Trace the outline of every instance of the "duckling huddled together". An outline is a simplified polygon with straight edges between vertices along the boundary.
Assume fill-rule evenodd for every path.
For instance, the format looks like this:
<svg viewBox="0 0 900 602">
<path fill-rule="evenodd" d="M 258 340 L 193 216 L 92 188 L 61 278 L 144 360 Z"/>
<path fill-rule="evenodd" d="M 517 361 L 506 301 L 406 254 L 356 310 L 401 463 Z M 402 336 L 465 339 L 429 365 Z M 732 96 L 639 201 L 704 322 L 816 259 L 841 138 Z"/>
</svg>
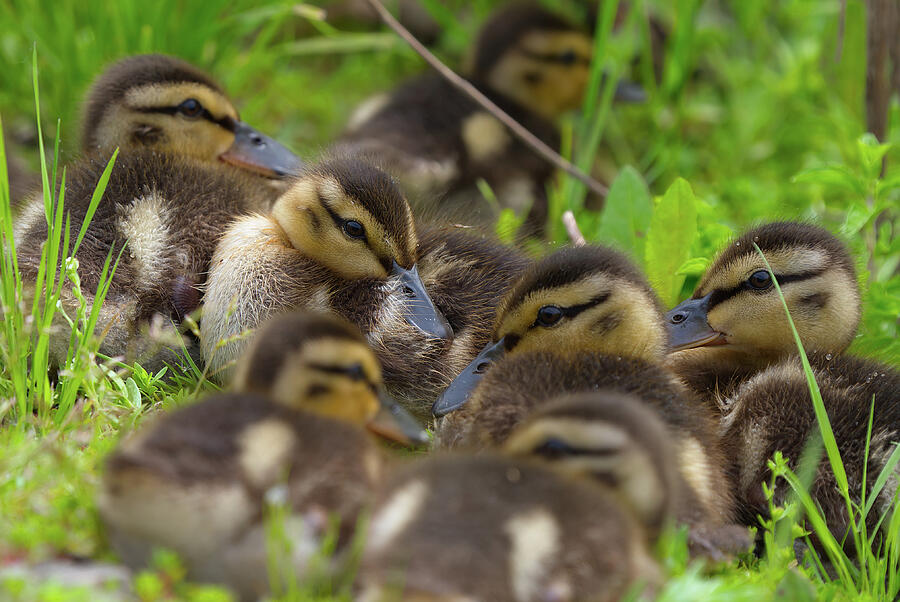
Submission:
<svg viewBox="0 0 900 602">
<path fill-rule="evenodd" d="M 224 584 L 248 601 L 271 591 L 267 521 L 274 506 L 284 509 L 292 573 L 303 580 L 355 571 L 354 595 L 365 601 L 455 601 L 616 600 L 636 591 L 650 597 L 663 582 L 653 546 L 667 528 L 685 528 L 692 555 L 718 561 L 750 550 L 749 530 L 770 509 L 761 484 L 769 480 L 768 460 L 779 450 L 795 465 L 817 424 L 796 344 L 774 281 L 778 283 L 816 376 L 853 491 L 870 490 L 900 438 L 900 371 L 844 353 L 856 333 L 861 311 L 854 262 L 843 243 L 818 225 L 788 222 L 760 225 L 730 243 L 710 266 L 692 296 L 667 313 L 641 270 L 621 252 L 600 244 L 560 249 L 536 259 L 476 228 L 457 228 L 437 216 L 465 214 L 479 224 L 491 210 L 470 192 L 478 178 L 488 181 L 503 205 L 527 211 L 527 233 L 541 233 L 547 214 L 546 186 L 553 171 L 486 112 L 438 78 L 423 77 L 361 107 L 335 145 L 309 164 L 243 122 L 220 86 L 199 69 L 166 55 L 146 55 L 117 62 L 97 79 L 86 98 L 81 156 L 67 171 L 66 207 L 74 230 L 91 220 L 75 258 L 87 300 L 97 294 L 108 257 L 120 257 L 100 310 L 101 353 L 157 369 L 187 353 L 224 392 L 161 416 L 126 437 L 107 461 L 97 503 L 113 549 L 128 566 L 143 567 L 159 546 L 177 551 L 193 579 Z M 588 34 L 541 9 L 513 5 L 489 20 L 475 46 L 467 78 L 539 137 L 559 147 L 554 118 L 580 104 L 594 46 Z M 47 233 L 43 199 L 34 194 L 21 207 L 14 232 L 22 278 L 36 281 Z M 849 528 L 847 511 L 826 460 L 821 462 L 810 492 L 839 541 Z M 895 469 L 879 492 L 870 528 L 891 506 L 900 476 Z M 88 215 L 94 187 L 115 148 L 120 150 L 97 212 Z M 51 356 L 61 368 L 70 334 L 63 323 L 53 325 Z M 434 453 L 399 456 L 377 442 L 434 447 Z M 330 557 L 316 560 L 326 540 L 334 542 Z M 60 304 L 70 310 L 80 301 L 68 293 Z M 788 487 L 778 486 L 774 501 L 785 502 Z M 350 543 L 361 536 L 361 559 Z"/>
</svg>

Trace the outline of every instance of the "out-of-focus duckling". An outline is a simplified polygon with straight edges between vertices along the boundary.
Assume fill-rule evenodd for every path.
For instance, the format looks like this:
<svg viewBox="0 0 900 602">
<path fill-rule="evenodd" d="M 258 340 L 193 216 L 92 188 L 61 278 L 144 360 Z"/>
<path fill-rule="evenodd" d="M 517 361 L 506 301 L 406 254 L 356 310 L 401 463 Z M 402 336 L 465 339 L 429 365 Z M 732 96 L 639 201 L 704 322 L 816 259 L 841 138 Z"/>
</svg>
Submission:
<svg viewBox="0 0 900 602">
<path fill-rule="evenodd" d="M 526 226 L 528 233 L 542 232 L 547 216 L 546 186 L 553 174 L 553 166 L 516 138 L 499 121 L 437 74 L 429 74 L 412 80 L 392 92 L 366 101 L 357 111 L 337 147 L 368 156 L 397 177 L 410 196 L 415 208 L 470 224 L 490 224 L 497 215 L 475 187 L 478 178 L 487 181 L 502 206 L 529 212 Z M 590 36 L 579 28 L 538 6 L 515 4 L 499 10 L 483 27 L 476 42 L 466 77 L 489 98 L 551 148 L 560 148 L 560 135 L 553 121 L 566 111 L 579 107 L 588 80 L 593 44 Z"/>
<path fill-rule="evenodd" d="M 201 339 L 205 360 L 214 378 L 227 380 L 232 364 L 249 340 L 244 331 L 257 327 L 266 317 L 285 310 L 302 308 L 336 313 L 356 324 L 373 341 L 388 339 L 398 324 L 409 323 L 427 336 L 445 343 L 453 337 L 450 326 L 431 301 L 417 272 L 418 244 L 414 220 L 409 205 L 387 174 L 361 161 L 350 159 L 331 159 L 309 169 L 275 204 L 270 215 L 253 215 L 236 220 L 221 237 L 212 262 L 204 298 Z"/>
<path fill-rule="evenodd" d="M 182 338 L 171 328 L 200 305 L 200 293 L 197 286 L 203 282 L 219 236 L 234 217 L 266 202 L 267 192 L 228 165 L 206 164 L 176 155 L 146 150 L 136 150 L 119 156 L 76 256 L 82 291 L 90 309 L 97 292 L 106 259 L 119 260 L 100 313 L 96 332 L 107 332 L 99 351 L 110 356 L 124 355 L 128 360 L 138 359 L 147 370 L 159 370 L 163 362 L 175 360 L 180 352 Z M 106 165 L 106 160 L 90 157 L 67 168 L 65 206 L 72 232 L 77 234 L 85 221 L 94 191 Z M 41 265 L 41 255 L 49 230 L 42 209 L 29 220 L 26 212 L 16 224 L 16 244 L 20 271 L 25 282 L 35 282 Z M 66 357 L 70 328 L 61 318 L 51 335 L 51 355 L 59 366 Z M 68 288 L 63 289 L 63 309 L 73 317 L 79 303 Z M 159 336 L 142 336 L 157 326 L 163 333 Z M 193 355 L 193 343 L 185 341 Z"/>
<path fill-rule="evenodd" d="M 647 548 L 647 536 L 638 521 L 609 488 L 560 475 L 537 464 L 493 456 L 443 456 L 417 462 L 390 478 L 377 503 L 369 527 L 358 580 L 361 591 L 358 599 L 367 602 L 442 602 L 459 601 L 524 602 L 538 600 L 571 601 L 577 600 L 606 601 L 618 600 L 639 581 L 652 589 L 660 580 L 659 569 Z"/>
<path fill-rule="evenodd" d="M 130 567 L 144 567 L 155 547 L 171 548 L 183 558 L 193 579 L 227 584 L 247 600 L 256 600 L 268 591 L 265 537 L 263 519 L 267 499 L 278 495 L 291 513 L 284 527 L 294 546 L 292 562 L 299 576 L 319 547 L 330 516 L 339 519 L 337 566 L 341 550 L 355 527 L 358 513 L 366 505 L 381 474 L 382 460 L 378 450 L 362 430 L 386 403 L 379 399 L 381 377 L 378 363 L 358 332 L 352 326 L 326 316 L 296 314 L 279 317 L 261 331 L 240 372 L 242 392 L 216 395 L 196 404 L 156 419 L 153 424 L 129 437 L 108 460 L 97 502 L 113 547 Z M 425 433 L 406 422 L 394 429 L 421 438 Z"/>
<path fill-rule="evenodd" d="M 655 411 L 632 395 L 606 390 L 560 397 L 536 408 L 512 432 L 503 445 L 504 453 L 517 457 L 527 457 L 542 461 L 555 470 L 569 476 L 595 480 L 617 492 L 625 505 L 634 511 L 651 537 L 655 538 L 663 527 L 681 521 L 691 525 L 691 546 L 694 553 L 720 557 L 720 551 L 742 552 L 749 548 L 748 530 L 738 526 L 706 525 L 703 507 L 679 470 L 677 452 L 670 433 Z"/>
<path fill-rule="evenodd" d="M 240 120 L 238 113 L 224 91 L 210 76 L 187 62 L 170 56 L 152 54 L 127 57 L 111 65 L 92 85 L 87 95 L 83 119 L 82 147 L 85 153 L 98 153 L 107 159 L 117 147 L 123 152 L 146 148 L 193 158 L 207 162 L 221 161 L 248 171 L 275 178 L 282 178 L 299 172 L 302 166 L 298 158 L 281 144 Z"/>
<path fill-rule="evenodd" d="M 728 246 L 708 269 L 692 297 L 668 312 L 667 319 L 673 353 L 670 360 L 672 368 L 696 391 L 708 400 L 727 397 L 733 389 L 752 374 L 798 351 L 782 304 L 764 261 L 754 247 L 754 242 L 765 255 L 782 289 L 793 320 L 806 351 L 823 356 L 839 354 L 848 347 L 856 333 L 860 316 L 860 300 L 853 261 L 846 247 L 825 229 L 808 224 L 789 222 L 767 224 L 750 230 Z"/>
<path fill-rule="evenodd" d="M 789 464 L 795 471 L 809 437 L 818 432 L 818 425 L 804 372 L 799 359 L 794 357 L 762 370 L 742 383 L 723 401 L 722 436 L 723 446 L 730 461 L 739 518 L 749 525 L 758 525 L 758 515 L 767 516 L 768 506 L 761 487 L 771 479 L 767 463 L 776 451 L 781 451 L 789 460 Z M 847 356 L 836 356 L 829 360 L 823 359 L 814 366 L 814 376 L 819 387 L 847 476 L 849 492 L 858 506 L 863 487 L 870 498 L 876 481 L 900 439 L 900 371 L 871 361 Z M 844 541 L 850 527 L 847 509 L 829 462 L 826 456 L 821 462 L 809 490 L 810 495 L 821 507 L 828 526 L 838 541 Z M 900 472 L 896 467 L 885 483 L 866 519 L 869 534 L 873 534 L 880 518 L 890 510 L 900 477 Z M 775 490 L 774 502 L 782 506 L 789 498 L 790 486 L 780 482 Z M 867 431 L 874 396 L 874 409 L 871 439 L 866 456 Z M 852 549 L 852 533 L 844 546 Z"/>
<path fill-rule="evenodd" d="M 666 347 L 666 331 L 658 300 L 643 276 L 624 256 L 610 249 L 590 246 L 562 250 L 534 264 L 512 289 L 500 307 L 492 341 L 454 381 L 434 405 L 435 416 L 443 416 L 436 428 L 436 443 L 443 447 L 487 448 L 501 445 L 532 411 L 560 394 L 605 389 L 633 395 L 654 410 L 670 430 L 681 474 L 699 501 L 706 523 L 730 524 L 732 504 L 724 471 L 725 461 L 718 444 L 713 413 L 690 395 L 686 388 L 661 366 Z"/>
</svg>

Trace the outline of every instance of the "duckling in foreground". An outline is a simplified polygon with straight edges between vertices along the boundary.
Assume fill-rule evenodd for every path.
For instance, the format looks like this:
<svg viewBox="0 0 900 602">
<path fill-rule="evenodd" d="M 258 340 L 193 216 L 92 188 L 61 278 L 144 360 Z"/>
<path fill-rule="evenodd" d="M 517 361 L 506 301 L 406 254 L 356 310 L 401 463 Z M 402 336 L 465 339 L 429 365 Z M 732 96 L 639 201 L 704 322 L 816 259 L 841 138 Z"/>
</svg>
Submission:
<svg viewBox="0 0 900 602">
<path fill-rule="evenodd" d="M 225 583 L 246 600 L 257 599 L 268 592 L 264 522 L 267 500 L 280 496 L 291 514 L 284 527 L 293 544 L 293 563 L 299 576 L 320 547 L 330 516 L 339 520 L 337 569 L 342 549 L 355 528 L 357 518 L 381 476 L 382 459 L 378 449 L 361 428 L 371 422 L 385 402 L 379 399 L 381 379 L 379 364 L 356 329 L 328 316 L 294 314 L 279 317 L 260 331 L 256 344 L 241 367 L 241 392 L 217 395 L 159 418 L 124 441 L 107 462 L 97 503 L 114 549 L 131 568 L 145 567 L 154 547 L 172 548 L 184 559 L 192 579 Z M 394 432 L 406 433 L 419 440 L 425 433 L 408 420 L 395 424 Z"/>
<path fill-rule="evenodd" d="M 536 600 L 573 601 L 617 601 L 634 586 L 655 587 L 661 581 L 660 570 L 648 550 L 647 536 L 636 518 L 615 494 L 615 488 L 566 477 L 534 463 L 495 456 L 438 456 L 413 464 L 392 477 L 382 491 L 369 524 L 358 581 L 361 592 L 357 599 L 363 602 L 448 602 L 453 601 L 528 602 Z"/>
<path fill-rule="evenodd" d="M 146 150 L 137 150 L 119 156 L 76 256 L 82 292 L 91 310 L 107 258 L 117 265 L 99 315 L 96 333 L 106 333 L 100 347 L 100 353 L 139 361 L 148 370 L 157 370 L 180 356 L 183 344 L 192 355 L 200 356 L 191 340 L 183 340 L 174 327 L 201 304 L 198 286 L 204 281 L 218 237 L 235 216 L 250 211 L 268 195 L 246 176 L 225 165 L 208 164 L 175 155 Z M 67 168 L 65 206 L 72 232 L 77 234 L 84 223 L 95 188 L 107 161 L 90 157 Z M 34 283 L 41 267 L 42 251 L 48 236 L 47 223 L 42 212 L 27 223 L 24 218 L 17 223 L 17 256 L 23 281 Z M 51 356 L 58 367 L 65 361 L 71 329 L 60 315 L 51 332 Z M 67 283 L 62 292 L 63 310 L 73 319 L 79 303 Z"/>
<path fill-rule="evenodd" d="M 771 480 L 768 462 L 777 450 L 783 453 L 792 469 L 796 470 L 809 437 L 818 433 L 818 425 L 804 372 L 796 356 L 759 372 L 738 386 L 722 403 L 723 413 L 721 428 L 723 446 L 730 461 L 739 518 L 748 525 L 758 525 L 758 516 L 768 515 L 768 505 L 761 486 Z M 864 487 L 867 498 L 871 498 L 875 483 L 900 439 L 900 371 L 867 360 L 845 356 L 821 361 L 814 366 L 814 375 L 820 390 L 846 473 L 849 491 L 854 502 L 859 506 Z M 851 527 L 846 506 L 828 459 L 824 456 L 808 492 L 822 509 L 827 525 L 839 542 L 844 541 Z M 869 536 L 874 534 L 879 520 L 890 511 L 900 477 L 900 468 L 894 467 L 866 519 Z M 780 482 L 775 491 L 774 503 L 783 505 L 789 497 L 790 486 Z M 872 433 L 867 452 L 867 436 L 870 413 L 872 413 Z M 844 547 L 852 548 L 851 533 Z"/>
<path fill-rule="evenodd" d="M 808 224 L 789 222 L 775 222 L 751 229 L 726 248 L 710 266 L 691 297 L 668 312 L 667 320 L 673 353 L 669 361 L 673 369 L 693 389 L 705 398 L 713 400 L 725 397 L 752 374 L 789 356 L 796 356 L 797 349 L 784 309 L 765 263 L 753 245 L 758 245 L 774 271 L 806 352 L 824 358 L 842 353 L 850 344 L 857 331 L 861 310 L 854 262 L 845 245 L 823 228 Z"/>
<path fill-rule="evenodd" d="M 87 95 L 83 119 L 82 147 L 84 152 L 108 158 L 117 147 L 124 153 L 136 149 L 151 149 L 193 158 L 206 162 L 223 162 L 248 171 L 272 178 L 282 178 L 298 173 L 302 166 L 300 160 L 284 146 L 240 120 L 238 113 L 223 89 L 207 74 L 190 64 L 174 57 L 157 54 L 130 56 L 113 64 L 93 83 Z"/>
<path fill-rule="evenodd" d="M 677 379 L 662 368 L 667 336 L 658 300 L 640 272 L 623 255 L 604 247 L 582 247 L 561 250 L 536 263 L 509 292 L 499 311 L 492 341 L 448 388 L 433 406 L 435 415 L 444 417 L 436 424 L 436 444 L 441 447 L 483 449 L 502 445 L 530 413 L 560 394 L 605 389 L 633 395 L 656 412 L 668 428 L 674 442 L 679 469 L 698 503 L 692 515 L 677 518 L 696 525 L 698 513 L 705 524 L 724 525 L 731 523 L 732 503 L 724 470 L 725 461 L 716 437 L 716 424 L 712 412 L 695 399 Z"/>
<path fill-rule="evenodd" d="M 526 233 L 542 233 L 547 217 L 546 188 L 555 169 L 464 93 L 435 73 L 416 78 L 387 94 L 370 99 L 357 110 L 336 148 L 366 156 L 397 177 L 417 209 L 472 225 L 492 224 L 497 215 L 475 186 L 478 179 L 485 179 L 503 207 L 511 207 L 519 213 L 527 212 Z M 560 135 L 553 121 L 566 112 L 580 106 L 589 75 L 593 41 L 583 30 L 538 6 L 514 4 L 498 11 L 483 27 L 476 42 L 470 67 L 464 75 L 484 94 L 551 148 L 560 148 Z M 626 98 L 630 89 L 621 86 L 619 98 Z"/>
</svg>

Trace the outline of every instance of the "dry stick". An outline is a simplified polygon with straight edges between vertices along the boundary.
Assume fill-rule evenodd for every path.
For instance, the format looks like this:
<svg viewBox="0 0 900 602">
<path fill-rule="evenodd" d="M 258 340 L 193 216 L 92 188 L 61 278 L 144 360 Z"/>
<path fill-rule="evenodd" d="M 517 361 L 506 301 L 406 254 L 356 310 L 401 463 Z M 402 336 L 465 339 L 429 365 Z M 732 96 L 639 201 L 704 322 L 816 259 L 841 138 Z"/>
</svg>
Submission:
<svg viewBox="0 0 900 602">
<path fill-rule="evenodd" d="M 469 96 L 491 114 L 509 128 L 516 137 L 549 162 L 583 183 L 595 193 L 605 197 L 609 189 L 586 174 L 551 148 L 511 117 L 470 83 L 445 65 L 416 39 L 408 30 L 395 19 L 379 0 L 367 0 L 385 23 L 430 65 L 454 86 Z"/>
<path fill-rule="evenodd" d="M 562 221 L 568 235 L 574 246 L 578 247 L 585 246 L 587 243 L 577 224 L 574 214 L 571 210 L 566 210 L 562 216 Z"/>
</svg>

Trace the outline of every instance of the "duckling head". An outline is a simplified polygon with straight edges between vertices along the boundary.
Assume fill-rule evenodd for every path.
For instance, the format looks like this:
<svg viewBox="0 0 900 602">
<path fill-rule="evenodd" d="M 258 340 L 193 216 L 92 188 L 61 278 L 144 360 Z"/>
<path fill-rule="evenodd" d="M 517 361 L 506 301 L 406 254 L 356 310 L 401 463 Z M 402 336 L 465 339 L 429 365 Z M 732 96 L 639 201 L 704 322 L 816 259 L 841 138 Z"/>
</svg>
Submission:
<svg viewBox="0 0 900 602">
<path fill-rule="evenodd" d="M 536 6 L 514 5 L 495 14 L 483 27 L 478 37 L 471 63 L 470 76 L 548 119 L 553 119 L 565 112 L 579 107 L 588 81 L 593 44 L 589 35 L 559 17 Z"/>
<path fill-rule="evenodd" d="M 707 271 L 691 298 L 672 309 L 666 316 L 673 351 L 678 351 L 705 346 L 709 354 L 732 357 L 743 364 L 766 364 L 783 355 L 795 353 L 796 346 L 783 306 L 765 262 L 754 246 L 755 242 L 771 265 L 805 349 L 809 351 L 837 353 L 847 348 L 855 335 L 860 317 L 860 302 L 853 260 L 845 246 L 826 230 L 809 224 L 782 222 L 767 224 L 749 231 L 724 250 Z"/>
<path fill-rule="evenodd" d="M 596 246 L 562 249 L 536 263 L 510 291 L 499 307 L 492 340 L 449 386 L 433 406 L 433 414 L 441 416 L 463 405 L 490 364 L 504 355 L 535 351 L 550 351 L 560 354 L 595 352 L 661 361 L 667 348 L 667 335 L 659 302 L 643 275 L 624 255 L 612 249 Z"/>
<path fill-rule="evenodd" d="M 414 419 L 384 393 L 380 364 L 360 333 L 352 325 L 327 315 L 307 313 L 292 313 L 274 317 L 259 330 L 246 354 L 239 363 L 234 385 L 236 390 L 264 395 L 286 407 L 326 416 L 362 426 L 391 439 L 419 443 L 427 441 L 427 435 Z"/>
<path fill-rule="evenodd" d="M 419 276 L 417 268 L 418 243 L 413 215 L 408 203 L 391 178 L 379 169 L 356 159 L 332 159 L 311 168 L 290 187 L 275 203 L 272 214 L 291 246 L 347 280 L 397 278 L 406 303 L 408 321 L 428 336 L 448 340 L 452 337 L 452 331 L 446 319 L 433 304 Z"/>
<path fill-rule="evenodd" d="M 299 159 L 284 146 L 241 121 L 237 111 L 220 86 L 207 75 L 188 63 L 166 55 L 137 55 L 122 60 L 109 67 L 91 86 L 84 109 L 82 141 L 84 150 L 109 154 L 117 147 L 123 149 L 150 148 L 207 161 L 222 161 L 264 176 L 279 178 L 297 173 L 302 165 Z"/>
<path fill-rule="evenodd" d="M 636 397 L 616 392 L 599 391 L 561 397 L 535 410 L 508 438 L 503 447 L 505 454 L 527 457 L 546 463 L 558 472 L 580 478 L 592 479 L 611 489 L 633 510 L 644 525 L 656 532 L 673 516 L 678 490 L 675 457 L 668 433 L 660 418 Z"/>
</svg>

